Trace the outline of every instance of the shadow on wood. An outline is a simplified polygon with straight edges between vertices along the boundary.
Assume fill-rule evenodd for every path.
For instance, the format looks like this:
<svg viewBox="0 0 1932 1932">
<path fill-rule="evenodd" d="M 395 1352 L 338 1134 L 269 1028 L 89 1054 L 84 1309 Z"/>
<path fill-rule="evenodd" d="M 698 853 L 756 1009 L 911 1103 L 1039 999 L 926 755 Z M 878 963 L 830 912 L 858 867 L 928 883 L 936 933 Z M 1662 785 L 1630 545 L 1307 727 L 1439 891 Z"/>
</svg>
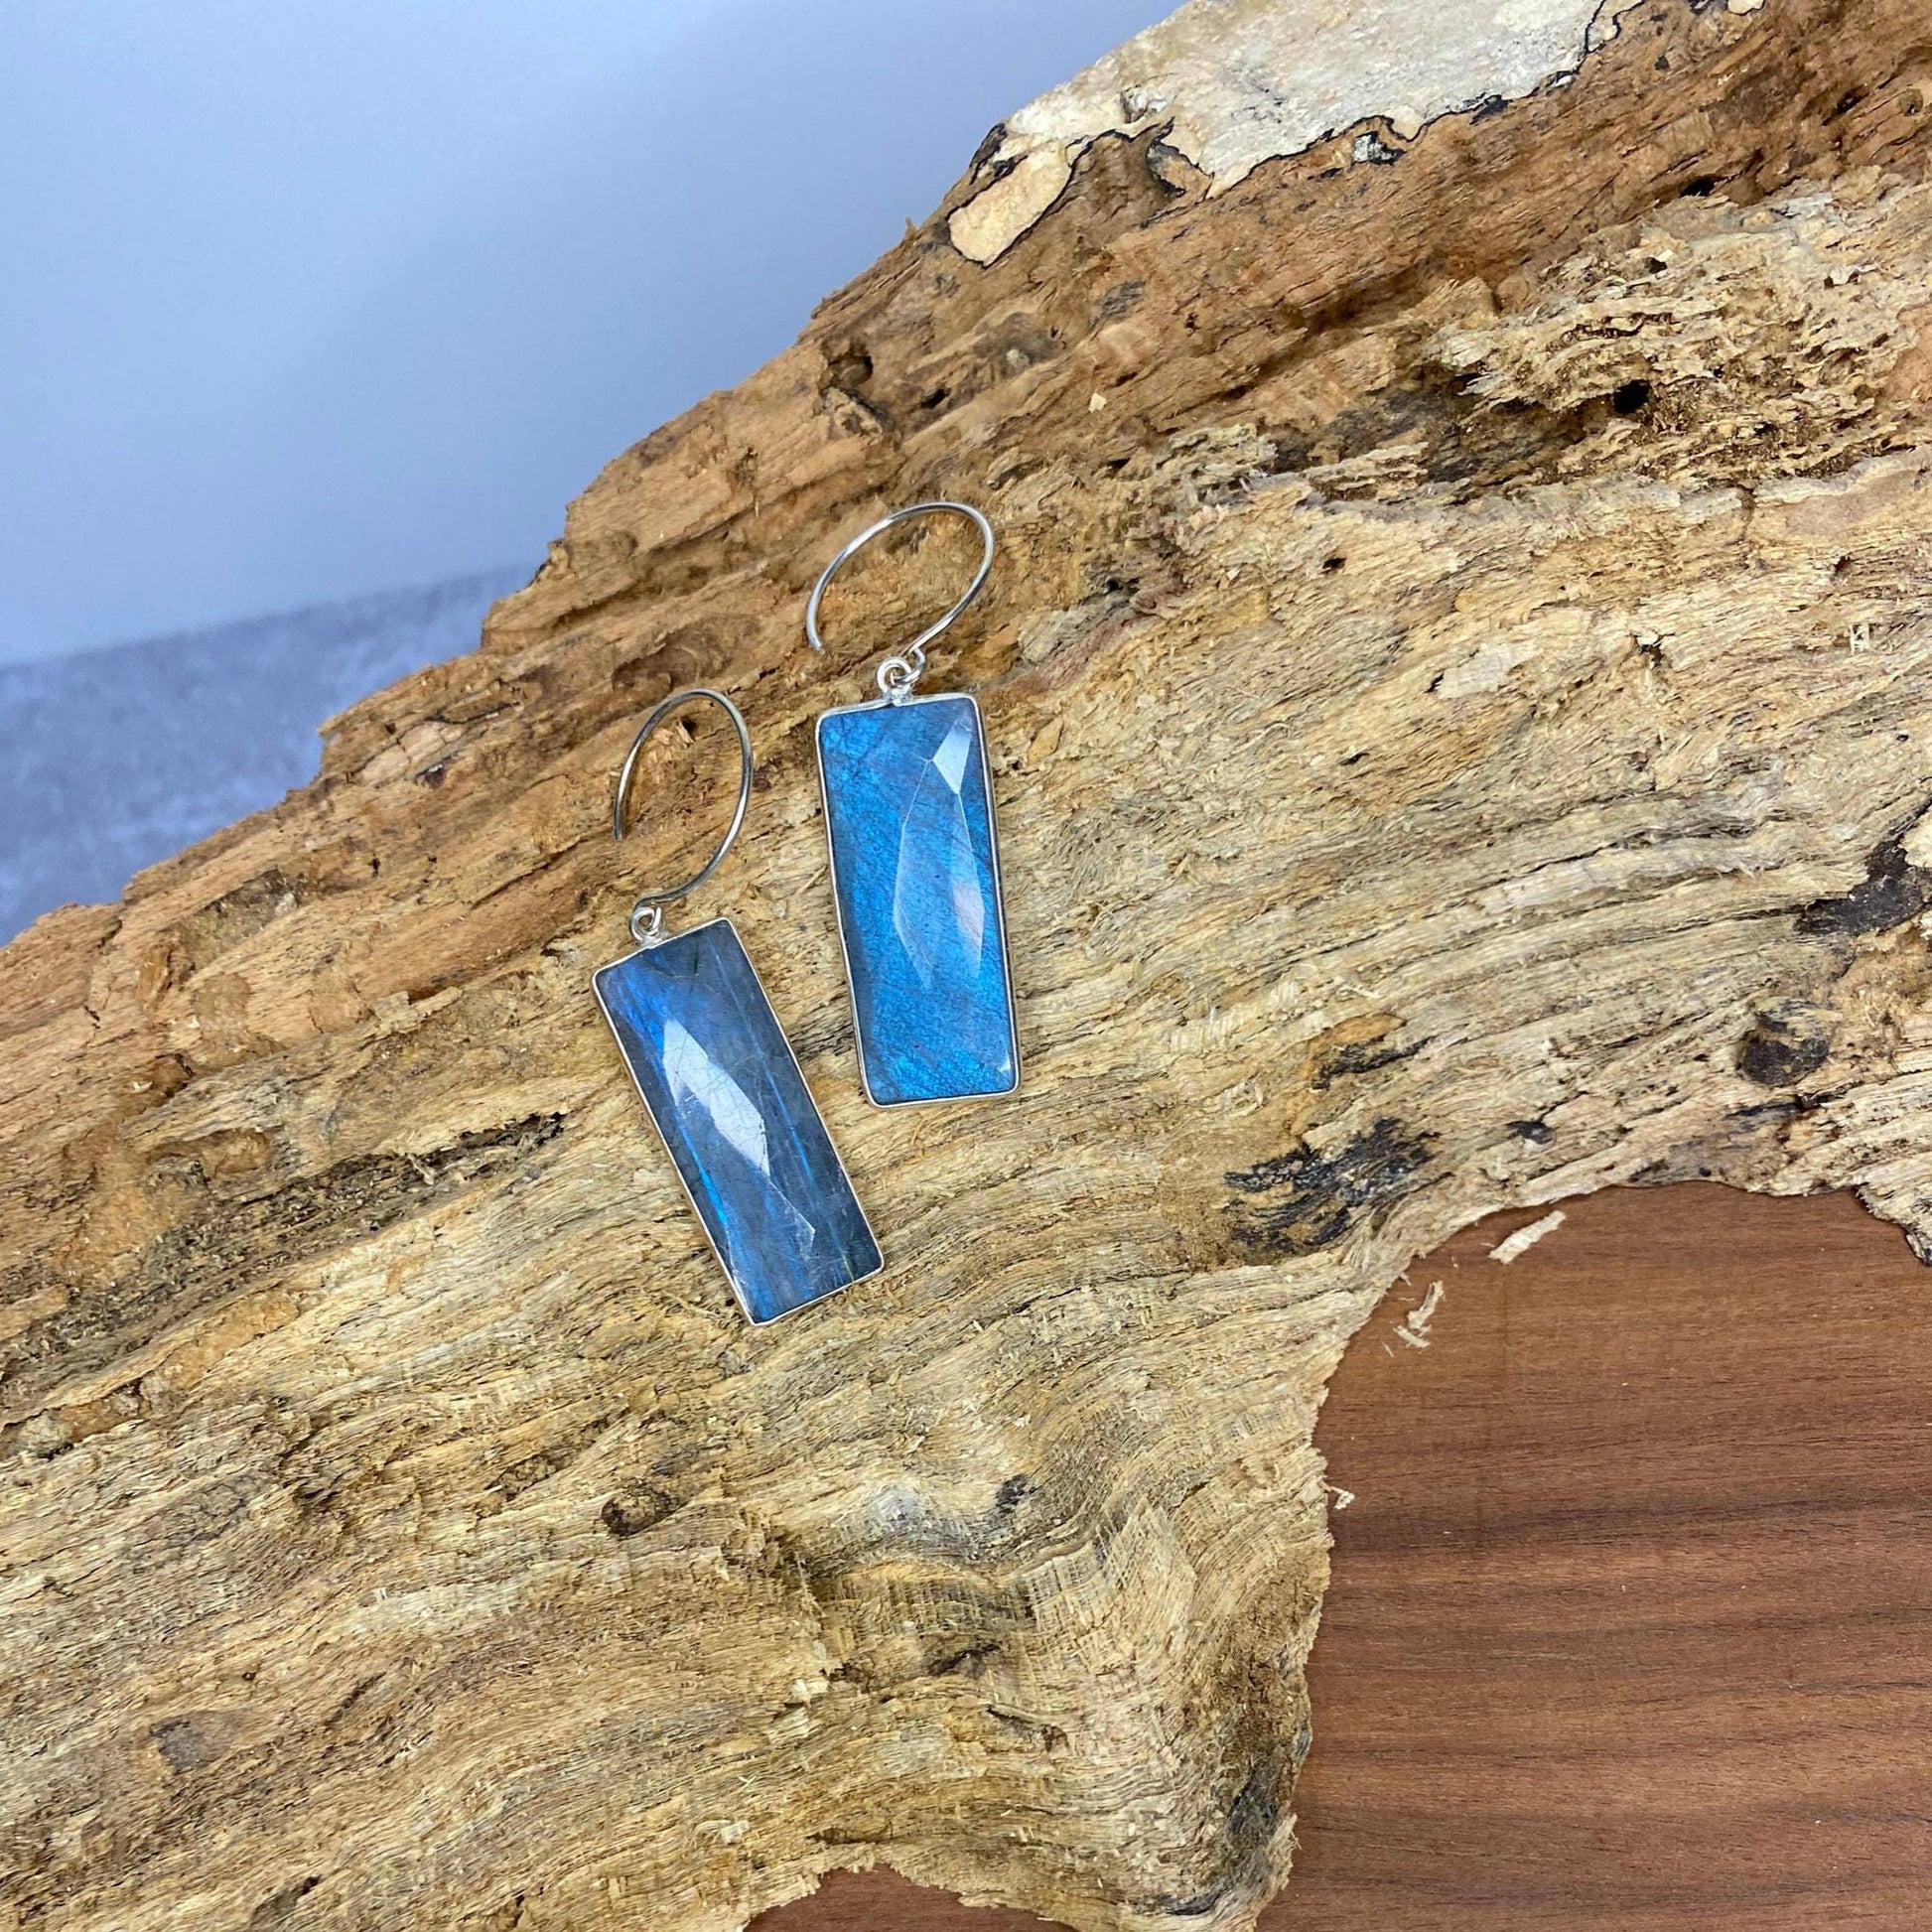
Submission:
<svg viewBox="0 0 1932 1932">
<path fill-rule="evenodd" d="M 1505 1266 L 1489 1253 L 1526 1215 L 1491 1217 L 1423 1260 L 1354 1341 L 1332 1385 L 1317 1437 L 1348 1503 L 1335 1513 L 1335 1568 L 1310 1672 L 1316 1740 L 1299 1789 L 1300 1852 L 1288 1889 L 1263 1915 L 1264 1932 L 1522 1932 L 1561 1924 L 1578 1932 L 1781 1932 L 1841 1920 L 1879 1932 L 1918 1932 L 1932 1891 L 1932 1676 L 1926 1664 L 1932 1582 L 1932 1282 L 1898 1235 L 1842 1194 L 1799 1202 L 1688 1186 L 1604 1193 L 1568 1205 L 1564 1224 Z M 1023 1932 L 1043 1922 L 1018 1912 L 977 1911 L 885 1872 L 835 1875 L 817 1895 L 762 1917 L 759 1932 Z M 1445 1291 L 1426 1324 L 1410 1318 L 1438 1280 Z"/>
</svg>

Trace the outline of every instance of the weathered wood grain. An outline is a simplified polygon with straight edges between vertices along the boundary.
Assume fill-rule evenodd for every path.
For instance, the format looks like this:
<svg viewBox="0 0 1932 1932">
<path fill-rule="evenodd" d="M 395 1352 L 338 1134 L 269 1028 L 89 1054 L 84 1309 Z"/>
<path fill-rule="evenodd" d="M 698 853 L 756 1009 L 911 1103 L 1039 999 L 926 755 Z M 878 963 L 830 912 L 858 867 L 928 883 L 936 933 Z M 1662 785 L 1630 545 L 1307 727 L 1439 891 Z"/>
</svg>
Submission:
<svg viewBox="0 0 1932 1932">
<path fill-rule="evenodd" d="M 984 267 L 947 236 L 998 155 L 766 369 L 618 458 L 574 506 L 548 567 L 493 615 L 483 645 L 338 720 L 318 784 L 142 878 L 121 906 L 57 913 L 5 953 L 0 1158 L 6 1160 L 4 1909 L 29 1925 L 727 1926 L 862 1862 L 1086 1926 L 1244 1926 L 1286 1870 L 1328 1531 L 1311 1426 L 1328 1371 L 1402 1263 L 1484 1213 L 1629 1180 L 1709 1175 L 1774 1192 L 1843 1185 L 1932 1242 L 1926 936 L 1932 584 L 1925 551 L 1928 246 L 1922 20 L 1904 3 L 1784 0 L 1748 17 L 1654 0 L 1560 87 L 1360 145 L 1353 130 L 1220 188 L 1145 133 L 1095 141 L 1057 203 Z M 808 733 L 957 563 L 940 540 L 840 597 L 830 665 L 799 647 L 801 596 L 837 538 L 882 504 L 944 490 L 985 503 L 1004 539 L 994 596 L 935 667 L 983 696 L 997 770 L 1028 1085 L 1004 1107 L 870 1114 L 856 1098 Z M 809 1319 L 754 1335 L 739 1325 L 589 1000 L 637 880 L 699 850 L 723 772 L 656 760 L 663 816 L 619 852 L 604 831 L 610 776 L 641 704 L 698 675 L 735 692 L 757 732 L 762 772 L 745 844 L 719 882 L 886 1239 L 889 1273 Z"/>
<path fill-rule="evenodd" d="M 1846 1196 L 1780 1201 L 1701 1186 L 1607 1190 L 1568 1207 L 1564 1225 L 1504 1266 L 1491 1255 L 1523 1213 L 1479 1223 L 1420 1261 L 1348 1346 L 1315 1431 L 1336 1490 L 1334 1572 L 1309 1673 L 1317 1736 L 1297 1792 L 1297 1868 L 1260 1932 L 1434 1932 L 1445 1926 L 1588 1928 L 1588 1932 L 1778 1932 L 1830 1923 L 1918 1932 L 1932 1889 L 1932 1343 L 1922 1263 Z M 878 1870 L 844 1876 L 758 1922 L 759 1932 L 1026 1932 L 1037 1918 L 973 1908 Z"/>
</svg>

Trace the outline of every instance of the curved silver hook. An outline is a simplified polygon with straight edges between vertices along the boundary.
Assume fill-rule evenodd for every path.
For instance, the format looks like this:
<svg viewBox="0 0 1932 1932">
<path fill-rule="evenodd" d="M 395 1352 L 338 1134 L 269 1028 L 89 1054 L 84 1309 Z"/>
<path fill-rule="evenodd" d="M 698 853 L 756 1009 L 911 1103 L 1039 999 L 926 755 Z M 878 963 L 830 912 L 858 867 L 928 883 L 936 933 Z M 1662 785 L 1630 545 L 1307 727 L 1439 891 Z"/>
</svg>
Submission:
<svg viewBox="0 0 1932 1932">
<path fill-rule="evenodd" d="M 727 695 L 708 687 L 687 687 L 671 693 L 654 706 L 641 725 L 621 765 L 613 805 L 614 838 L 620 842 L 625 836 L 624 807 L 639 757 L 652 732 L 668 717 L 691 702 L 709 701 L 724 709 L 736 732 L 740 751 L 740 779 L 738 799 L 729 826 L 709 860 L 689 879 L 670 890 L 640 894 L 628 917 L 628 928 L 640 947 L 653 944 L 662 936 L 662 906 L 683 897 L 704 884 L 724 861 L 744 822 L 753 788 L 754 762 L 750 732 L 741 711 Z"/>
<path fill-rule="evenodd" d="M 825 647 L 817 622 L 823 597 L 838 572 L 864 547 L 900 523 L 935 514 L 955 514 L 970 520 L 979 531 L 984 549 L 978 568 L 962 596 L 937 620 L 881 664 L 877 676 L 881 691 L 897 702 L 909 696 L 926 660 L 924 647 L 944 632 L 971 604 L 986 584 L 994 558 L 995 536 L 988 518 L 976 507 L 948 499 L 936 499 L 903 507 L 882 518 L 848 541 L 820 574 L 806 607 L 805 629 L 812 648 L 823 651 Z"/>
</svg>

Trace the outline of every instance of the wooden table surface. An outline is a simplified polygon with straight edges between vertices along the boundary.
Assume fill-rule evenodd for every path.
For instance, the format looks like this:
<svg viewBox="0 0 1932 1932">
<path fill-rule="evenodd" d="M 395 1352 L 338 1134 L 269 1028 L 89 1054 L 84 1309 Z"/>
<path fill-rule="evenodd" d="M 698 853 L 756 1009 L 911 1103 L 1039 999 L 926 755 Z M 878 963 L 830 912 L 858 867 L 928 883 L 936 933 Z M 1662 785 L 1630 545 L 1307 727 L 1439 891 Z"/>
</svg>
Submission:
<svg viewBox="0 0 1932 1932">
<path fill-rule="evenodd" d="M 1297 1874 L 1261 1920 L 1268 1932 L 1781 1932 L 1845 1925 L 1866 1932 L 1922 1932 L 1932 1921 L 1932 1277 L 1900 1237 L 1845 1196 L 1776 1201 L 1708 1186 L 1609 1191 L 1566 1206 L 1564 1222 L 1507 1265 L 1489 1257 L 1501 1237 L 1537 1217 L 1521 1212 L 1467 1231 L 1419 1264 L 1349 1348 L 1316 1436 L 1349 1502 L 1335 1515 L 1335 1573 L 1311 1673 L 1316 1740 L 1300 1788 Z M 757 1920 L 760 1932 L 1021 1932 L 1040 1920 L 980 1909 L 877 1871 L 833 1874 L 816 1894 Z M 1419 1348 L 1396 1331 L 1438 1280 L 1444 1288 Z"/>
</svg>

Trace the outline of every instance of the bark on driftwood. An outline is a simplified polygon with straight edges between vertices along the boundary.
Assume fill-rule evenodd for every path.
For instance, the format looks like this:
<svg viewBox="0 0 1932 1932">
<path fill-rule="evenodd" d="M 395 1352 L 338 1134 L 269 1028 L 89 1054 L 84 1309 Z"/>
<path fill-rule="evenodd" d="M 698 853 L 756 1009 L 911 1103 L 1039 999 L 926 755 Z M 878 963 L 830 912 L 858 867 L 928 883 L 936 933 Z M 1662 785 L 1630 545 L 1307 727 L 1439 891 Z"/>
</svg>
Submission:
<svg viewBox="0 0 1932 1932">
<path fill-rule="evenodd" d="M 1407 1259 L 1488 1209 L 1694 1173 L 1779 1192 L 1845 1185 L 1931 1245 L 1932 559 L 1927 558 L 1932 37 L 1908 0 L 1513 7 L 1511 40 L 1479 27 L 1494 9 L 1203 0 L 996 135 L 938 216 L 819 312 L 797 348 L 616 460 L 579 502 L 538 581 L 496 610 L 479 653 L 415 677 L 336 722 L 316 785 L 140 879 L 123 905 L 56 913 L 5 953 L 5 1845 L 0 1925 L 728 1928 L 839 1866 L 885 1861 L 916 1877 L 1089 1927 L 1242 1927 L 1285 1872 L 1327 1533 L 1311 1421 L 1338 1351 Z M 830 665 L 799 647 L 801 596 L 834 542 L 877 508 L 942 491 L 986 504 L 1004 541 L 990 605 L 938 654 L 937 679 L 981 693 L 995 753 L 1028 1082 L 1010 1104 L 879 1114 L 857 1098 L 808 730 L 957 565 L 940 536 L 841 599 Z M 738 694 L 763 761 L 747 839 L 706 904 L 739 920 L 887 1244 L 889 1273 L 810 1315 L 754 1333 L 736 1318 L 589 997 L 638 878 L 702 849 L 727 772 L 658 760 L 653 827 L 619 851 L 605 829 L 610 775 L 643 703 L 698 677 Z"/>
</svg>

